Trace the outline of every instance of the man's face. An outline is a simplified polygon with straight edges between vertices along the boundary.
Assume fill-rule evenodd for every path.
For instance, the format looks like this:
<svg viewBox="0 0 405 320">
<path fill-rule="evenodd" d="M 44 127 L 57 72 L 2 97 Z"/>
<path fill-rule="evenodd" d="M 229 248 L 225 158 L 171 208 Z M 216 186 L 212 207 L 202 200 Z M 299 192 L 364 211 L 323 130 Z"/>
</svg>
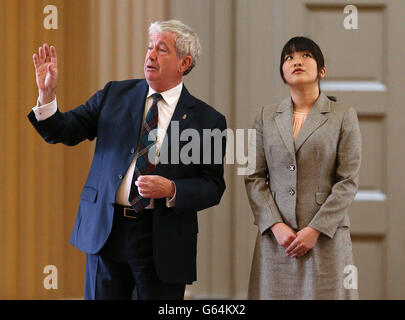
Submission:
<svg viewBox="0 0 405 320">
<path fill-rule="evenodd" d="M 180 59 L 177 55 L 175 41 L 175 34 L 168 32 L 162 33 L 153 33 L 150 37 L 144 65 L 144 73 L 148 83 L 155 91 L 162 92 L 172 88 L 180 83 L 184 72 L 183 63 L 184 58 Z"/>
</svg>

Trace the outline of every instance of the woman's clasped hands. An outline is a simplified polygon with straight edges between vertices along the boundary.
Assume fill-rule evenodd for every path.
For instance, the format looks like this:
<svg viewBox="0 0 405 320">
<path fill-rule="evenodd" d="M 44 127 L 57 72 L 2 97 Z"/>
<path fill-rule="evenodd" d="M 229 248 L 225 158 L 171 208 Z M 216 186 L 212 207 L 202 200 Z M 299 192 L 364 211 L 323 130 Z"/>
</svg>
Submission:
<svg viewBox="0 0 405 320">
<path fill-rule="evenodd" d="M 286 255 L 292 258 L 300 257 L 305 255 L 315 244 L 320 234 L 319 231 L 311 227 L 306 227 L 301 230 L 297 232 L 284 223 L 276 223 L 270 228 L 274 235 L 278 243 L 285 249 Z"/>
</svg>

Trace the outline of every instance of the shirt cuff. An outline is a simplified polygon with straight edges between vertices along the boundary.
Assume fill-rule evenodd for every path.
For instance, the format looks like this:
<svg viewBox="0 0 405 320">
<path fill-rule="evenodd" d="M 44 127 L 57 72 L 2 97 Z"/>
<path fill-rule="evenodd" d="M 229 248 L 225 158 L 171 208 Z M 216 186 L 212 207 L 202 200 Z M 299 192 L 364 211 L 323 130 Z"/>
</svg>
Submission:
<svg viewBox="0 0 405 320">
<path fill-rule="evenodd" d="M 41 121 L 45 120 L 49 118 L 54 114 L 56 113 L 57 109 L 57 103 L 56 96 L 53 101 L 47 104 L 46 104 L 39 106 L 39 102 L 37 99 L 37 105 L 31 109 L 34 113 L 37 120 L 37 121 Z"/>
<path fill-rule="evenodd" d="M 176 199 L 176 186 L 174 182 L 172 180 L 172 182 L 174 186 L 175 190 L 174 194 L 172 198 L 166 198 L 166 205 L 168 208 L 175 207 Z"/>
</svg>

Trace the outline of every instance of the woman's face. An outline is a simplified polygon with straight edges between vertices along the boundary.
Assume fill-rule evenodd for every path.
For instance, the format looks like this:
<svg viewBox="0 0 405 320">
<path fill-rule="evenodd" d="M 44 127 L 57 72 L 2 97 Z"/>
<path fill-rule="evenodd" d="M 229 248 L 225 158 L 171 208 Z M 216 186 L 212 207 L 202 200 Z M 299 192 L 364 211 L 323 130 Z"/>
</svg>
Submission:
<svg viewBox="0 0 405 320">
<path fill-rule="evenodd" d="M 282 68 L 285 80 L 289 86 L 295 86 L 304 84 L 317 83 L 319 78 L 324 78 L 327 70 L 323 67 L 318 75 L 317 62 L 309 51 L 297 51 L 286 55 L 284 58 L 284 62 Z"/>
</svg>

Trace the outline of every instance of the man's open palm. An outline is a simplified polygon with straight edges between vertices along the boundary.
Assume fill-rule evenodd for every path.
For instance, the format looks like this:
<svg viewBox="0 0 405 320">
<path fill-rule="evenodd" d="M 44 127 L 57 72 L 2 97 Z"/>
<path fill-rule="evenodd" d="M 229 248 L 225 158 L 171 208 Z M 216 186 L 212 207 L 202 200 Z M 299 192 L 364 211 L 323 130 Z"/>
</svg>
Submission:
<svg viewBox="0 0 405 320">
<path fill-rule="evenodd" d="M 38 54 L 37 56 L 36 52 L 33 56 L 33 60 L 35 68 L 36 76 L 36 82 L 38 87 L 39 93 L 39 100 L 40 104 L 45 104 L 51 102 L 54 98 L 56 94 L 57 80 L 58 75 L 57 62 L 57 56 L 55 47 L 51 46 L 50 48 L 47 44 L 43 44 L 43 46 L 39 47 Z"/>
</svg>

